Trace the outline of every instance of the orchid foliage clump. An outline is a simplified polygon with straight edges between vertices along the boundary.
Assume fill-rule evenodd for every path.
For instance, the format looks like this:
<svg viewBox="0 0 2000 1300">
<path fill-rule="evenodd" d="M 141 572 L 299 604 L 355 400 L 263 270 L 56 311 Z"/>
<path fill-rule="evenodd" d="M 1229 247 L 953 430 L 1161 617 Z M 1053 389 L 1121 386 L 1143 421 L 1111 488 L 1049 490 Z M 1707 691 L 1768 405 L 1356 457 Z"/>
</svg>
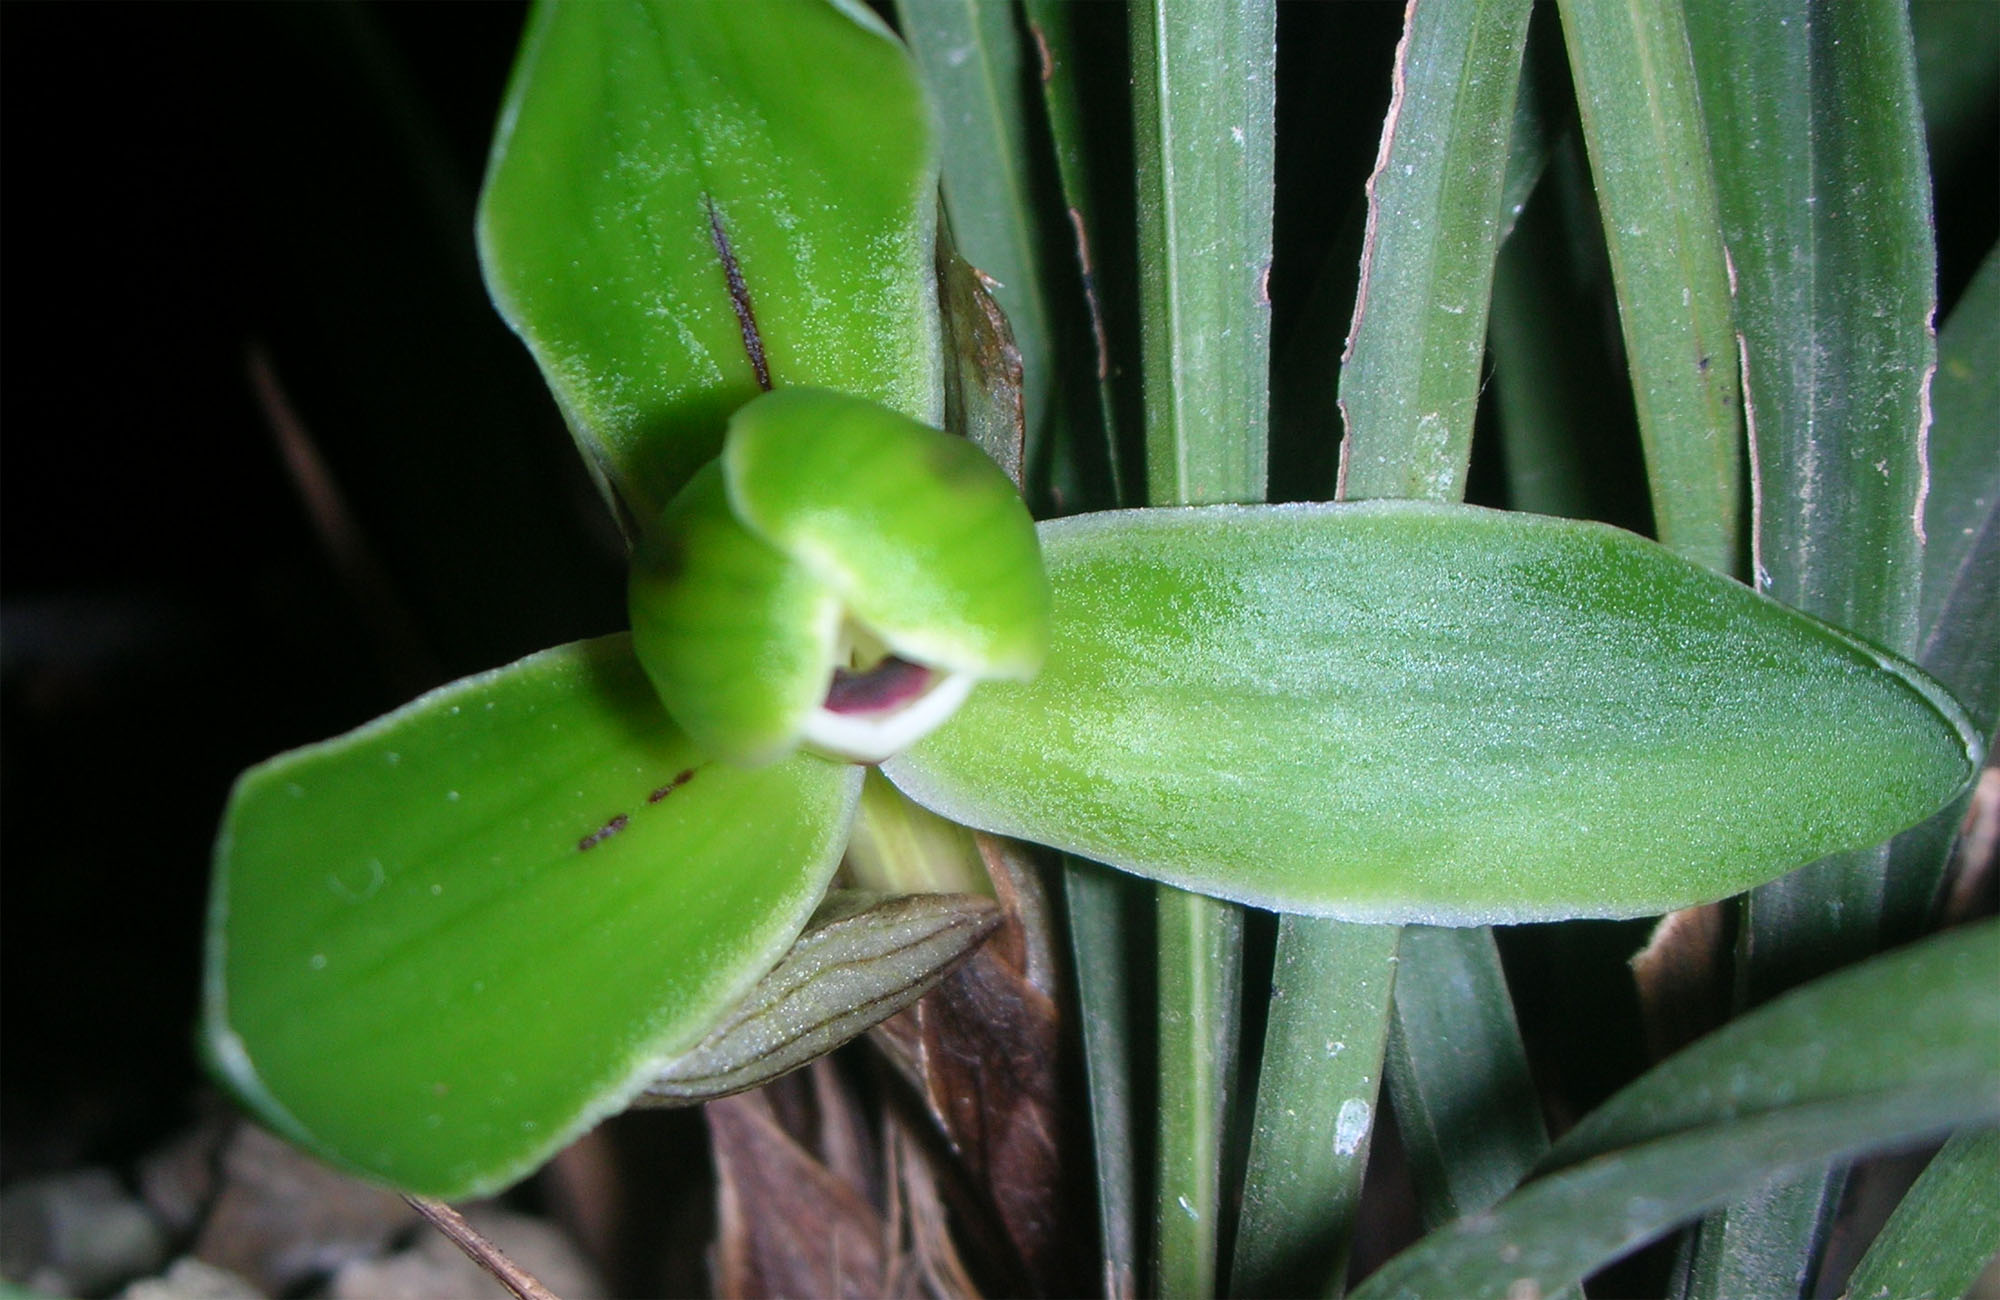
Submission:
<svg viewBox="0 0 2000 1300">
<path fill-rule="evenodd" d="M 1702 126 L 1708 85 L 1777 35 L 1737 32 L 1719 4 L 1660 7 L 1671 31 L 1625 21 L 1592 0 L 1562 6 L 1578 118 L 1608 235 L 1660 539 L 1547 515 L 1462 506 L 1490 307 L 1509 454 L 1532 501 L 1535 420 L 1503 230 L 1538 179 L 1551 189 L 1559 116 L 1523 79 L 1530 5 L 1410 6 L 1344 353 L 1314 360 L 1338 384 L 1341 475 L 1267 506 L 1275 12 L 1268 5 L 1133 4 L 1139 427 L 1124 442 L 1111 352 L 1061 365 L 1052 340 L 1063 315 L 1107 316 L 1088 251 L 1090 161 L 1065 60 L 1077 14 L 936 2 L 903 14 L 909 44 L 851 2 L 546 4 L 531 19 L 491 153 L 479 251 L 495 305 L 532 350 L 631 550 L 630 632 L 544 651 L 244 774 L 217 842 L 203 1040 L 219 1074 L 267 1125 L 346 1168 L 427 1195 L 501 1189 L 643 1094 L 699 1100 L 763 1082 L 912 1002 L 992 927 L 961 864 L 864 863 L 849 845 L 884 822 L 940 817 L 1060 851 L 1085 1009 L 1107 1276 L 1142 1273 L 1135 1202 L 1161 1207 L 1150 1287 L 1337 1286 L 1385 1056 L 1416 1156 L 1434 1064 L 1424 981 L 1457 963 L 1490 982 L 1499 971 L 1481 926 L 1650 915 L 1757 891 L 1746 935 L 1793 885 L 1771 882 L 1912 827 L 1966 790 L 1991 735 L 1991 690 L 1961 705 L 1916 632 L 1968 600 L 1923 550 L 1931 299 L 1875 237 L 1825 236 L 1880 299 L 1859 317 L 1819 306 L 1827 335 L 1877 348 L 1867 434 L 1885 469 L 1847 476 L 1839 508 L 1782 499 L 1785 476 L 1854 451 L 1757 378 L 1784 347 L 1788 269 L 1754 235 L 1797 214 L 1720 170 L 1749 127 Z M 1443 1232 L 1392 1265 L 1371 1288 L 1441 1295 L 1532 1277 L 1549 1290 L 1778 1171 L 1995 1116 L 1990 998 L 1959 997 L 1960 975 L 1995 955 L 1989 928 L 1841 976 L 1740 1022 L 1741 1052 L 1821 1024 L 1889 987 L 1940 998 L 1943 1029 L 1871 1055 L 1851 1078 L 1788 1074 L 1727 1098 L 1693 1100 L 1652 1077 L 1475 1198 L 1436 1170 L 1439 1222 L 1501 1202 L 1512 1256 Z M 1104 865 L 1157 884 L 1156 1168 L 1142 1191 L 1118 1125 L 1131 1040 L 1092 964 L 1128 952 Z M 1009 68 L 1042 58 L 1045 121 L 1081 260 L 1060 274 L 1048 266 L 1024 187 L 992 199 L 990 172 L 1030 174 Z M 1254 1119 L 1247 1139 L 1227 1136 L 1244 907 L 1282 914 Z M 1890 7 L 1846 18 L 1903 44 L 1795 57 L 1874 79 L 1913 122 L 1906 32 Z M 1643 1166 L 1661 1187 L 1650 1217 L 1602 1240 L 1587 1215 Z M 1920 175 L 1862 215 L 1926 238 Z M 1910 140 L 1824 140 L 1907 173 Z M 1354 1056 L 1302 1065 L 1293 1053 L 1349 1024 Z M 983 105 L 950 79 L 971 58 L 1004 87 Z M 1764 402 L 1744 518 L 1745 393 Z M 1633 89 L 1618 72 L 1666 49 L 1671 73 Z M 1300 1155 L 1297 1133 L 1325 1123 L 1337 1140 Z M 1239 1197 L 1221 1188 L 1233 1140 L 1243 1165 Z M 1718 1135 L 1724 1121 L 1758 1128 L 1756 1144 Z"/>
</svg>

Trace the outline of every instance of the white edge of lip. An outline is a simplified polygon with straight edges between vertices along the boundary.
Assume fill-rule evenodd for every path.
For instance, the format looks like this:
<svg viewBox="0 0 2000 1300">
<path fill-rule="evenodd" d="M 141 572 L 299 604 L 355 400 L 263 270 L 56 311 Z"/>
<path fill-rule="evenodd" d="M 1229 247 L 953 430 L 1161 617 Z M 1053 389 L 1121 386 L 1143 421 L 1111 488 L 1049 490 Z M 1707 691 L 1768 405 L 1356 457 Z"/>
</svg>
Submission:
<svg viewBox="0 0 2000 1300">
<path fill-rule="evenodd" d="M 977 679 L 973 674 L 957 672 L 942 674 L 920 697 L 885 711 L 858 713 L 835 713 L 819 705 L 806 719 L 801 733 L 806 744 L 822 752 L 854 762 L 877 764 L 903 751 L 945 722 L 964 703 Z"/>
</svg>

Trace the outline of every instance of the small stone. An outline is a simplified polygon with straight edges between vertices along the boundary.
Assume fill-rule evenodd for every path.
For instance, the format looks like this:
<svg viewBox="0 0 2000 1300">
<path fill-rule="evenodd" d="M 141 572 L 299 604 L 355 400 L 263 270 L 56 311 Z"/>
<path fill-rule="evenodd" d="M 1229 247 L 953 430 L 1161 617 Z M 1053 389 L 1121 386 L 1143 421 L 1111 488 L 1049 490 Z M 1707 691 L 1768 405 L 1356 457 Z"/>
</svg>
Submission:
<svg viewBox="0 0 2000 1300">
<path fill-rule="evenodd" d="M 108 1170 L 92 1168 L 21 1182 L 0 1195 L 0 1275 L 39 1291 L 57 1295 L 100 1293 L 159 1268 L 168 1256 L 166 1232 Z"/>
<path fill-rule="evenodd" d="M 144 1156 L 137 1171 L 139 1190 L 149 1209 L 171 1234 L 184 1237 L 194 1231 L 216 1193 L 218 1181 L 218 1154 L 240 1121 L 225 1113 L 208 1117 Z"/>
<path fill-rule="evenodd" d="M 330 1291 L 331 1300 L 510 1300 L 509 1292 L 440 1233 L 425 1231 L 411 1248 L 384 1259 L 354 1261 L 337 1272 Z M 467 1222 L 501 1249 L 510 1260 L 564 1300 L 601 1300 L 607 1292 L 591 1265 L 571 1239 L 547 1221 L 485 1204 L 462 1209 Z"/>
<path fill-rule="evenodd" d="M 314 1278 L 332 1274 L 348 1262 L 380 1254 L 392 1238 L 416 1222 L 416 1213 L 395 1193 L 341 1173 L 300 1152 L 261 1129 L 244 1124 L 231 1139 L 222 1158 L 222 1184 L 192 1252 L 203 1261 L 242 1275 L 268 1294 L 283 1294 Z"/>
<path fill-rule="evenodd" d="M 239 1275 L 206 1263 L 191 1256 L 184 1256 L 174 1262 L 162 1276 L 135 1281 L 118 1294 L 117 1300 L 264 1300 L 263 1293 Z"/>
</svg>

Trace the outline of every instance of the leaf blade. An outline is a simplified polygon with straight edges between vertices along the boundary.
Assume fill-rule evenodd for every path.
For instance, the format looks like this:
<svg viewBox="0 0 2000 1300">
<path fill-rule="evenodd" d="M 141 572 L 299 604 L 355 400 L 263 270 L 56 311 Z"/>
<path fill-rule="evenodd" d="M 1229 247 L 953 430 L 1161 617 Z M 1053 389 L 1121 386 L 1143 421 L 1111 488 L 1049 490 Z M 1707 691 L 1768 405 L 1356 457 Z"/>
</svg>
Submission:
<svg viewBox="0 0 2000 1300">
<path fill-rule="evenodd" d="M 1021 356 L 1027 461 L 1035 464 L 1046 436 L 1055 363 L 1032 194 L 1021 41 L 1012 4 L 957 0 L 898 1 L 899 27 L 941 113 L 939 135 L 941 180 L 957 251 L 995 283 L 991 292 L 1005 313 Z"/>
<path fill-rule="evenodd" d="M 1280 918 L 1275 967 L 1238 1233 L 1230 1275 L 1230 1295 L 1336 1295 L 1344 1284 L 1365 1169 L 1379 1115 L 1380 1081 L 1401 928 L 1350 924 L 1289 915 Z"/>
<path fill-rule="evenodd" d="M 1986 977 L 2000 957 L 2000 924 L 1990 922 L 1934 938 L 1815 982 L 1749 1014 L 1665 1062 L 1614 1097 L 1552 1149 L 1538 1177 L 1493 1210 L 1433 1234 L 1372 1277 L 1356 1296 L 1507 1295 L 1510 1287 L 1535 1286 L 1541 1295 L 1576 1281 L 1676 1223 L 1783 1173 L 1915 1140 L 1928 1133 L 2000 1115 L 1995 1056 L 2000 1009 Z M 1828 1026 L 1839 1026 L 1843 1050 L 1826 1051 Z M 1902 1023 L 1920 1005 L 1923 1024 Z"/>
<path fill-rule="evenodd" d="M 1399 981 L 1390 1033 L 1388 1079 L 1425 1224 L 1432 1227 L 1490 1208 L 1520 1182 L 1547 1149 L 1548 1139 L 1497 947 L 1489 930 L 1414 926 L 1405 928 L 1401 960 L 1420 976 Z"/>
<path fill-rule="evenodd" d="M 1521 84 L 1531 5 L 1507 3 L 1407 6 L 1376 166 L 1367 183 L 1367 220 L 1352 327 L 1340 367 L 1339 404 L 1344 427 L 1337 495 L 1342 499 L 1392 496 L 1452 502 L 1464 498 L 1501 231 L 1540 166 L 1539 116 Z M 1372 937 L 1396 954 L 1395 993 L 1361 1037 L 1373 1051 L 1350 1065 L 1358 1101 L 1378 1097 L 1384 1081 L 1393 1100 L 1421 1202 L 1452 1196 L 1454 1185 L 1497 1172 L 1507 1190 L 1524 1161 L 1506 1159 L 1508 1143 L 1465 1146 L 1443 1158 L 1449 1124 L 1526 1138 L 1529 1161 L 1545 1141 L 1534 1096 L 1504 1085 L 1472 1102 L 1454 1093 L 1453 1080 L 1487 1076 L 1512 1082 L 1526 1074 L 1522 1046 L 1490 934 L 1480 930 L 1429 931 Z M 1349 927 L 1318 921 L 1288 926 L 1280 936 L 1297 950 L 1338 942 Z M 1465 1013 L 1449 1034 L 1422 1030 L 1447 1004 Z M 1291 1031 L 1293 1005 L 1273 1007 L 1273 1032 Z M 1314 1117 L 1339 1133 L 1349 1102 Z M 1465 980 L 1477 977 L 1485 998 L 1463 999 Z M 1358 1199 L 1363 1164 L 1355 1160 L 1346 1170 Z M 1344 1268 L 1321 1283 L 1337 1292 L 1345 1283 Z"/>
<path fill-rule="evenodd" d="M 1989 1129 L 1957 1133 L 1936 1155 L 1896 1209 L 1848 1281 L 1846 1294 L 1861 1300 L 1889 1300 L 1891 1296 L 1934 1297 L 1940 1299 L 1970 1295 L 1981 1272 L 2000 1250 L 2000 1131 Z"/>
<path fill-rule="evenodd" d="M 1517 0 L 1491 0 L 1476 5 L 1412 6 L 1397 57 L 1394 95 L 1376 168 L 1368 183 L 1369 212 L 1353 326 L 1340 374 L 1340 406 L 1348 433 L 1342 449 L 1342 499 L 1385 497 L 1461 499 L 1478 396 L 1495 253 L 1503 220 L 1511 134 L 1531 5 Z"/>
<path fill-rule="evenodd" d="M 1270 326 L 1268 290 L 1274 189 L 1275 5 L 1265 0 L 1245 6 L 1154 0 L 1133 9 L 1132 37 L 1138 165 L 1148 502 L 1157 505 L 1259 500 L 1266 490 Z"/>
<path fill-rule="evenodd" d="M 1543 1172 L 1569 1167 L 1618 1148 L 1631 1147 L 1722 1119 L 1754 1115 L 1792 1104 L 1896 1088 L 1949 1077 L 1991 1081 L 2000 1075 L 2000 1001 L 1992 993 L 1990 975 L 2000 956 L 2000 927 L 1990 922 L 1949 931 L 1818 979 L 1735 1019 L 1662 1063 L 1600 1107 L 1557 1142 L 1540 1166 Z M 1836 1038 L 1844 1044 L 1838 1052 L 1825 1049 Z"/>
<path fill-rule="evenodd" d="M 1610 0 L 1561 0 L 1563 30 L 1613 271 L 1659 537 L 1665 544 L 1723 573 L 1738 568 L 1742 441 L 1729 273 L 1680 0 L 1633 6 Z"/>
<path fill-rule="evenodd" d="M 1991 414 L 2000 407 L 2000 369 L 1990 363 L 2000 352 L 2000 249 L 1992 250 L 1947 322 L 1939 341 L 1939 368 L 1932 395 L 1934 418 L 1929 437 L 1930 485 L 1925 498 L 1925 543 L 1918 660 L 1966 704 L 1989 738 L 2000 721 L 2000 639 L 1991 630 L 2000 624 L 2000 433 Z"/>
<path fill-rule="evenodd" d="M 1910 1090 L 1806 1104 L 1694 1131 L 1601 1158 L 1529 1185 L 1487 1214 L 1453 1224 L 1388 1264 L 1353 1293 L 1355 1300 L 1414 1300 L 1437 1295 L 1500 1300 L 1525 1283 L 1544 1295 L 1571 1284 L 1724 1198 L 1754 1187 L 1774 1169 L 1782 1172 L 1911 1142 L 1995 1111 L 1991 1099 L 1960 1087 Z"/>
<path fill-rule="evenodd" d="M 1925 145 L 1907 10 L 1901 4 L 1781 5 L 1750 20 L 1735 6 L 1701 0 L 1688 7 L 1688 32 L 1708 120 L 1723 231 L 1733 268 L 1751 465 L 1753 578 L 1761 590 L 1900 653 L 1915 652 L 1922 569 L 1929 387 L 1937 356 L 1932 331 L 1936 268 Z M 1879 948 L 1889 903 L 1890 849 L 1885 846 L 1836 855 L 1752 893 L 1746 917 L 1744 988 L 1754 1000 Z M 1702 1230 L 1704 1294 L 1751 1296 L 1800 1287 L 1831 1217 L 1837 1183 L 1811 1178 L 1761 1196 L 1761 1207 L 1734 1206 Z"/>
<path fill-rule="evenodd" d="M 1156 505 L 1262 499 L 1268 470 L 1269 275 L 1273 233 L 1277 13 L 1274 0 L 1226 5 L 1207 0 L 1142 0 L 1129 10 L 1139 224 L 1141 331 L 1148 501 Z M 1159 1134 L 1154 1218 L 1157 1289 L 1164 1295 L 1205 1296 L 1216 1291 L 1227 1205 L 1221 1188 L 1224 1136 L 1237 1049 L 1243 918 L 1240 912 L 1201 895 L 1164 888 L 1157 891 Z"/>
</svg>

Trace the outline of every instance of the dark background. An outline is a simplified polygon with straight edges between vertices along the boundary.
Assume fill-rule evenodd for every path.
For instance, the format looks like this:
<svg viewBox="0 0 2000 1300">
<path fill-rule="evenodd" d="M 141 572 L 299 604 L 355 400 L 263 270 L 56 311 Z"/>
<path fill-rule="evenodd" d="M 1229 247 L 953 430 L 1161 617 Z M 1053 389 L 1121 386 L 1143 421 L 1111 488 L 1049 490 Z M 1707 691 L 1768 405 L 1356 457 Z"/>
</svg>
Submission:
<svg viewBox="0 0 2000 1300">
<path fill-rule="evenodd" d="M 103 5 L 0 3 L 0 977 L 0 1183 L 84 1163 L 124 1164 L 189 1121 L 201 1092 L 191 1048 L 210 840 L 234 774 L 281 749 L 344 731 L 440 682 L 623 624 L 620 548 L 537 373 L 486 303 L 472 249 L 473 209 L 488 139 L 524 13 L 518 4 Z M 1278 260 L 1350 269 L 1400 6 L 1287 6 Z M 1617 975 L 1636 940 L 1631 929 L 1575 927 L 1510 936 L 1510 960 L 1531 1037 L 1631 1018 L 1581 1013 L 1578 991 L 1626 987 L 1575 975 L 1580 966 Z M 2000 126 L 1989 97 L 1974 132 L 1937 150 L 1942 283 L 1948 305 L 1992 241 L 2000 204 Z M 282 392 L 333 493 L 288 470 L 272 398 L 252 378 L 256 367 Z M 1277 279 L 1281 394 L 1287 330 L 1312 280 L 1300 273 Z M 1324 438 L 1301 450 L 1281 433 L 1276 466 L 1330 475 Z M 1573 1061 L 1629 1066 L 1586 1027 Z M 1599 1098 L 1618 1077 L 1569 1082 Z"/>
<path fill-rule="evenodd" d="M 438 682 L 623 624 L 620 552 L 544 387 L 481 291 L 471 238 L 476 186 L 524 11 L 510 5 L 7 5 L 0 9 L 0 747 L 1 1179 L 133 1155 L 185 1121 L 199 1082 L 191 1049 L 209 843 L 234 774 L 277 750 L 346 730 Z M 328 532 L 326 493 L 309 509 L 250 375 L 255 355 L 286 397 L 344 506 L 349 533 Z"/>
</svg>

